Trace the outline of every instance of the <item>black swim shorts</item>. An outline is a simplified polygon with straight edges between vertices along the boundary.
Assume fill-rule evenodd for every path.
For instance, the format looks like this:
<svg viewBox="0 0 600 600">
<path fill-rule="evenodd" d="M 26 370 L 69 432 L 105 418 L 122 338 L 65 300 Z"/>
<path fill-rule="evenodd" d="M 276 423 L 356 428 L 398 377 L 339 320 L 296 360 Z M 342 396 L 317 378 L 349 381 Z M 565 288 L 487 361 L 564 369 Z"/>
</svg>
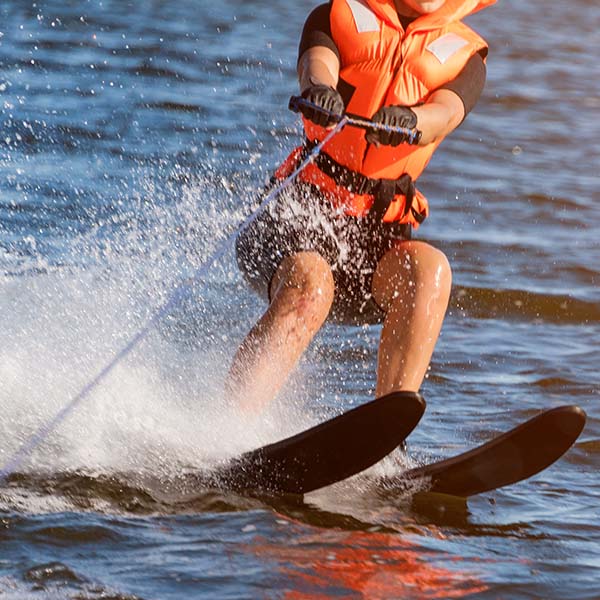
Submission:
<svg viewBox="0 0 600 600">
<path fill-rule="evenodd" d="M 319 192 L 314 186 L 297 183 L 285 190 L 266 207 L 263 211 L 238 237 L 236 244 L 236 254 L 239 267 L 245 278 L 256 292 L 268 300 L 271 280 L 283 259 L 300 251 L 315 251 L 325 258 L 331 267 L 335 284 L 335 295 L 330 317 L 336 321 L 350 323 L 374 323 L 383 321 L 384 313 L 372 299 L 371 288 L 372 278 L 379 260 L 397 241 L 411 239 L 411 228 L 409 224 L 387 223 L 368 216 L 360 218 L 348 216 L 335 209 Z"/>
</svg>

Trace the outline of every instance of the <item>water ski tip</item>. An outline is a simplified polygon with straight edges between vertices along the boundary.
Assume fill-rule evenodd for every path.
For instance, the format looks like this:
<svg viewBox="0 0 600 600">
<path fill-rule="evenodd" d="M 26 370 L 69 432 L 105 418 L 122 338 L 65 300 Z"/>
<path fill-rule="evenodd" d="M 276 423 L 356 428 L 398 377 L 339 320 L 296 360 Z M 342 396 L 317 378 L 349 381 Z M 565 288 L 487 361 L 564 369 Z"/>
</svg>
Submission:
<svg viewBox="0 0 600 600">
<path fill-rule="evenodd" d="M 235 489 L 251 489 L 282 493 L 303 494 L 349 477 L 373 465 L 399 446 L 419 422 L 425 410 L 425 401 L 418 393 L 406 392 L 395 392 L 362 405 L 294 436 L 246 453 L 234 460 L 217 474 L 227 487 Z"/>
<path fill-rule="evenodd" d="M 586 422 L 586 414 L 580 407 L 571 405 L 547 410 L 505 433 L 474 449 L 454 457 L 408 471 L 401 476 L 405 482 L 416 479 L 429 478 L 431 484 L 428 491 L 466 497 L 492 490 L 524 480 L 538 473 L 548 467 L 561 457 L 577 440 Z"/>
</svg>

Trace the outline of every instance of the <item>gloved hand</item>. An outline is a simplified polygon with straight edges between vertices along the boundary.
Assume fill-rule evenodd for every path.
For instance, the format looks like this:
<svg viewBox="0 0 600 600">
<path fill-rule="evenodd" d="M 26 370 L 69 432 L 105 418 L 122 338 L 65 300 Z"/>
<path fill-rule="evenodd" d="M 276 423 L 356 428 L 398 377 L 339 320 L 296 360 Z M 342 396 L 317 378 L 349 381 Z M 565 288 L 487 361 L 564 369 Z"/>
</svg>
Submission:
<svg viewBox="0 0 600 600">
<path fill-rule="evenodd" d="M 373 122 L 385 125 L 389 127 L 400 127 L 410 129 L 414 129 L 417 124 L 417 116 L 411 108 L 403 106 L 384 106 L 376 112 L 371 119 Z M 385 145 L 396 146 L 400 144 L 411 140 L 411 136 L 404 133 L 393 131 L 388 131 L 381 129 L 370 129 L 366 135 L 366 140 L 370 143 L 377 143 Z M 412 143 L 418 142 L 420 138 L 420 132 L 417 138 Z"/>
<path fill-rule="evenodd" d="M 338 91 L 329 86 L 321 84 L 315 84 L 305 89 L 301 94 L 304 99 L 340 118 L 337 119 L 333 118 L 326 113 L 314 108 L 302 105 L 299 108 L 304 116 L 316 124 L 325 127 L 332 125 L 338 122 L 344 112 L 345 107 L 341 96 Z"/>
</svg>

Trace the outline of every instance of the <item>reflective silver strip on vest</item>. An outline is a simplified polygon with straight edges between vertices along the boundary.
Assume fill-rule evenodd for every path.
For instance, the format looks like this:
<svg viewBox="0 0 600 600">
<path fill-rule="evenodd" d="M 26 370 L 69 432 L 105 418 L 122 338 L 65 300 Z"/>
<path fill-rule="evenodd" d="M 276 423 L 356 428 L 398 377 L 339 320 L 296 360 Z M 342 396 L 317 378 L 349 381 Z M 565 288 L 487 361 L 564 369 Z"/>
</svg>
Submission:
<svg viewBox="0 0 600 600">
<path fill-rule="evenodd" d="M 443 64 L 464 46 L 468 45 L 468 41 L 454 33 L 447 33 L 431 43 L 426 48 L 426 50 L 430 51 L 438 60 L 441 64 Z"/>
<path fill-rule="evenodd" d="M 358 33 L 378 31 L 380 30 L 379 23 L 375 15 L 366 3 L 362 0 L 346 0 L 349 7 L 352 13 L 357 29 Z"/>
</svg>

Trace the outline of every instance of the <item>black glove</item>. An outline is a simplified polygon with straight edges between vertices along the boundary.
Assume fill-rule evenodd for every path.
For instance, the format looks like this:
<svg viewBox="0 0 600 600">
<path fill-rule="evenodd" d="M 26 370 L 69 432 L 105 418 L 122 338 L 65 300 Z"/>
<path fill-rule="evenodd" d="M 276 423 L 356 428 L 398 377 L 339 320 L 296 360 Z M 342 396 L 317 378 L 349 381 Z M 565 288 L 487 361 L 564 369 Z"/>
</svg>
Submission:
<svg viewBox="0 0 600 600">
<path fill-rule="evenodd" d="M 343 115 L 345 107 L 341 96 L 338 91 L 329 86 L 321 84 L 315 84 L 305 89 L 301 94 L 303 98 L 315 105 L 315 108 L 303 105 L 299 106 L 300 110 L 305 117 L 318 125 L 325 127 L 332 125 L 338 122 Z M 333 118 L 327 113 L 332 113 L 337 118 Z M 328 112 L 323 112 L 316 107 L 321 108 Z"/>
<path fill-rule="evenodd" d="M 375 113 L 371 120 L 375 123 L 382 124 L 391 127 L 399 127 L 409 129 L 414 129 L 417 124 L 417 116 L 411 108 L 403 106 L 384 106 Z M 404 142 L 411 141 L 411 135 L 397 131 L 388 131 L 381 129 L 370 129 L 366 135 L 366 140 L 370 143 L 379 143 L 384 145 L 397 146 Z M 418 137 L 413 140 L 415 144 L 420 138 L 420 131 Z"/>
</svg>

